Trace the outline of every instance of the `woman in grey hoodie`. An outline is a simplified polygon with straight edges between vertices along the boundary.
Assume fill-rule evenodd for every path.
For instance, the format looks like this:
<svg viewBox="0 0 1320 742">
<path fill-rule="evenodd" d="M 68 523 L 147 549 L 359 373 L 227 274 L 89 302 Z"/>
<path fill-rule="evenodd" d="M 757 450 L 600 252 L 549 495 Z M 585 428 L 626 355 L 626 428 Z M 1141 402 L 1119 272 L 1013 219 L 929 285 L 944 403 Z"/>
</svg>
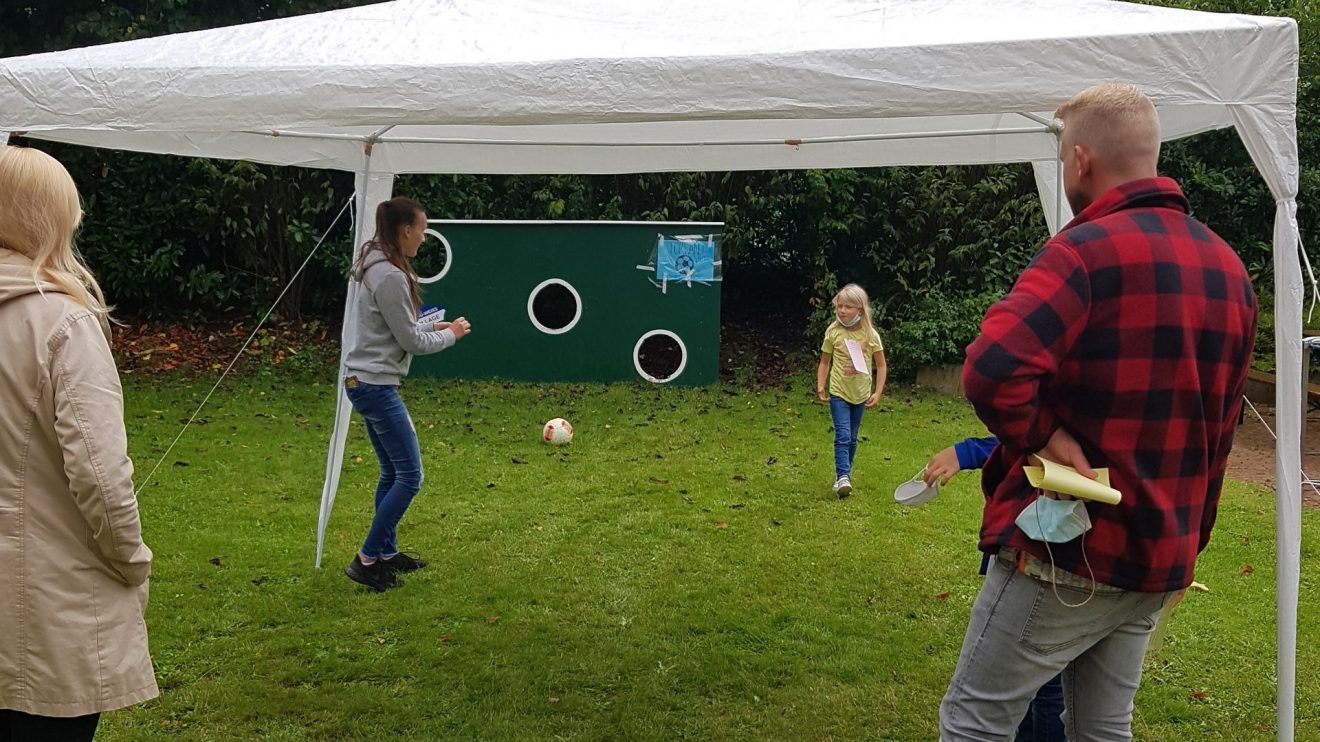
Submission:
<svg viewBox="0 0 1320 742">
<path fill-rule="evenodd" d="M 423 474 L 417 434 L 398 390 L 414 354 L 430 354 L 452 346 L 470 331 L 470 323 L 461 317 L 451 322 L 419 322 L 419 284 L 410 259 L 416 255 L 425 235 L 427 216 L 418 202 L 402 197 L 382 202 L 376 210 L 376 235 L 364 245 L 353 271 L 353 279 L 360 284 L 356 293 L 353 331 L 345 336 L 345 388 L 353 407 L 365 420 L 368 434 L 381 466 L 375 497 L 375 515 L 363 545 L 345 571 L 350 579 L 378 591 L 402 585 L 395 574 L 425 567 L 425 560 L 399 552 L 395 529 L 421 485 Z"/>
</svg>

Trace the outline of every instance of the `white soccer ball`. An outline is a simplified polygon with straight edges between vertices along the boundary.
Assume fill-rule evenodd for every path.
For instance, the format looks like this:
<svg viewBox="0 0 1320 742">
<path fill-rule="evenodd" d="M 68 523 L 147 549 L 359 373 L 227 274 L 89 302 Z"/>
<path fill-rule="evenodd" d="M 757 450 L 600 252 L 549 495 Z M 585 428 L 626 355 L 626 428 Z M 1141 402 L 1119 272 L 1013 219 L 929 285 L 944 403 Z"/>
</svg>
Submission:
<svg viewBox="0 0 1320 742">
<path fill-rule="evenodd" d="M 565 445 L 572 441 L 573 433 L 573 429 L 570 423 L 562 418 L 555 418 L 545 423 L 543 430 L 543 439 L 548 443 L 555 445 Z"/>
</svg>

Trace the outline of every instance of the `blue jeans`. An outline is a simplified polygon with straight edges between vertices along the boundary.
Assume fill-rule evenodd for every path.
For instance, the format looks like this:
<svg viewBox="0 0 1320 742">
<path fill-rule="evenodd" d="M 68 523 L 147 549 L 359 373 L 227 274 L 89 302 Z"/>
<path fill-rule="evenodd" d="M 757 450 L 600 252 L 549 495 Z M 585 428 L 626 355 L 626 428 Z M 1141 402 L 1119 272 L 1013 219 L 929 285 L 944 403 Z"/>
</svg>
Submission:
<svg viewBox="0 0 1320 742">
<path fill-rule="evenodd" d="M 950 742 L 1010 738 L 1041 686 L 1062 672 L 1065 703 L 1064 726 L 1068 739 L 1077 742 L 1131 740 L 1132 702 L 1139 685 L 1146 645 L 1162 607 L 1173 593 L 1141 593 L 1125 591 L 1105 585 L 1094 585 L 1094 592 L 1069 585 L 1053 585 L 1020 571 L 1012 562 L 1011 553 L 991 558 L 987 577 L 974 604 L 958 663 L 940 708 L 941 741 Z"/>
<path fill-rule="evenodd" d="M 852 404 L 837 396 L 830 395 L 830 408 L 834 431 L 834 447 L 836 478 L 850 474 L 857 447 L 859 429 L 865 408 L 865 404 Z"/>
<path fill-rule="evenodd" d="M 396 386 L 383 386 L 358 382 L 356 386 L 345 390 L 354 408 L 364 419 L 369 437 L 380 464 L 380 476 L 375 495 L 375 516 L 360 551 L 365 557 L 375 558 L 398 554 L 396 527 L 421 486 L 423 475 L 419 443 L 413 424 Z"/>
<path fill-rule="evenodd" d="M 1062 675 L 1057 675 L 1038 690 L 1018 728 L 1015 742 L 1067 742 L 1062 717 L 1064 709 Z"/>
<path fill-rule="evenodd" d="M 1014 742 L 1068 742 L 1061 716 L 1064 710 L 1062 675 L 1060 674 L 1045 683 L 1037 692 L 1029 706 L 1026 715 L 1019 725 Z M 987 574 L 992 555 L 983 552 L 979 573 L 982 577 Z"/>
</svg>

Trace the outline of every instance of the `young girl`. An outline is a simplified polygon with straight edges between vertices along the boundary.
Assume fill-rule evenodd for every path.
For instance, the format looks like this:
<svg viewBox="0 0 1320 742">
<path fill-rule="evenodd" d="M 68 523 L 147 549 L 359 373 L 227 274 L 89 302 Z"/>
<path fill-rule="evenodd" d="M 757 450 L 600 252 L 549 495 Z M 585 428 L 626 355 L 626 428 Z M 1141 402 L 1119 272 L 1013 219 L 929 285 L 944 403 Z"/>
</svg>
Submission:
<svg viewBox="0 0 1320 742">
<path fill-rule="evenodd" d="M 816 391 L 820 401 L 829 402 L 835 435 L 834 449 L 836 477 L 833 489 L 840 497 L 847 497 L 852 491 L 850 475 L 856 452 L 859 429 L 864 410 L 877 404 L 883 392 L 887 374 L 887 368 L 882 342 L 874 327 L 869 299 L 865 291 L 857 284 L 848 284 L 841 289 L 833 300 L 837 319 L 827 327 L 817 372 Z"/>
<path fill-rule="evenodd" d="M 461 317 L 451 322 L 418 322 L 419 296 L 418 278 L 409 260 L 416 255 L 425 235 L 427 217 L 419 203 L 406 198 L 395 198 L 378 205 L 375 236 L 365 244 L 353 271 L 353 279 L 361 284 L 357 293 L 355 331 L 346 341 L 345 366 L 345 391 L 355 410 L 364 418 L 370 440 L 380 462 L 380 476 L 375 496 L 375 516 L 360 551 L 344 571 L 350 579 L 379 591 L 401 585 L 395 574 L 425 567 L 425 561 L 399 552 L 395 529 L 421 485 L 423 474 L 417 433 L 397 389 L 409 370 L 412 354 L 430 354 L 450 347 L 470 331 L 470 323 Z"/>
</svg>

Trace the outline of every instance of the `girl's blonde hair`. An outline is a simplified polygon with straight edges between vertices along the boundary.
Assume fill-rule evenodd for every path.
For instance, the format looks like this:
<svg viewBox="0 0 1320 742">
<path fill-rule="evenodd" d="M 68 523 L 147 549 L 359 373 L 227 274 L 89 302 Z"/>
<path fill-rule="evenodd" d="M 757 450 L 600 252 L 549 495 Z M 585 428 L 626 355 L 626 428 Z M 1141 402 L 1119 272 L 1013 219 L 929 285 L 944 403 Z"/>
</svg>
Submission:
<svg viewBox="0 0 1320 742">
<path fill-rule="evenodd" d="M 846 306 L 862 309 L 865 323 L 868 328 L 874 329 L 872 309 L 868 295 L 862 287 L 854 283 L 850 283 L 841 288 L 835 296 L 832 303 L 842 302 Z M 833 322 L 838 323 L 837 317 Z"/>
<path fill-rule="evenodd" d="M 73 237 L 81 222 L 83 214 L 76 185 L 65 167 L 48 154 L 34 149 L 3 145 L 0 149 L 0 246 L 24 255 L 33 261 L 33 281 L 39 286 L 45 281 L 53 283 L 79 303 L 98 315 L 107 330 L 109 311 L 100 288 L 93 276 L 83 263 L 73 243 Z"/>
</svg>

